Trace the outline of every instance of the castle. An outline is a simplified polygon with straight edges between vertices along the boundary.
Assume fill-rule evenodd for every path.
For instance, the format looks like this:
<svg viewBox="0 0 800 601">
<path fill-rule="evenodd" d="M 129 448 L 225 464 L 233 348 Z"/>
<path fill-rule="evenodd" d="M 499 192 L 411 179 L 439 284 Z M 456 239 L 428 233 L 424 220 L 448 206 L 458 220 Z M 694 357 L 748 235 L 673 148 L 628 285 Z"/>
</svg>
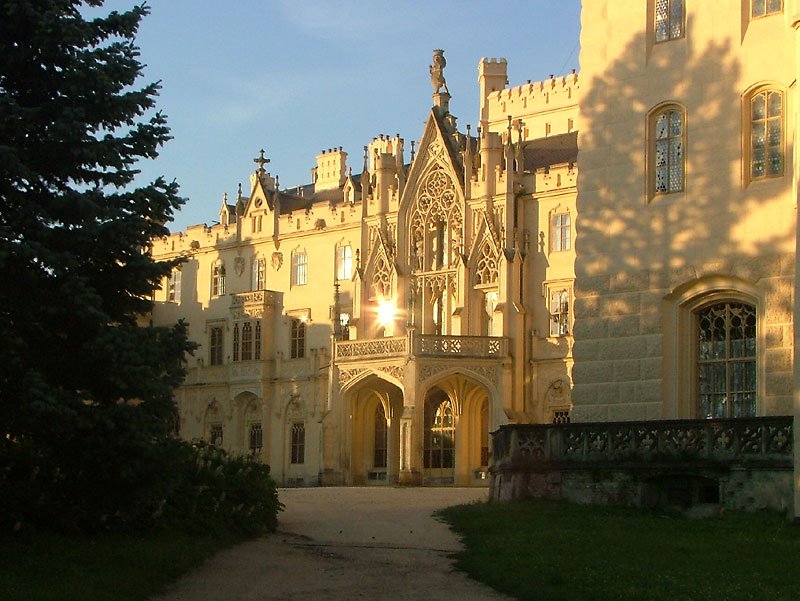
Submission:
<svg viewBox="0 0 800 601">
<path fill-rule="evenodd" d="M 491 458 L 489 433 L 504 425 L 678 419 L 702 420 L 787 415 L 793 412 L 793 292 L 795 268 L 795 212 L 794 141 L 798 44 L 788 0 L 651 0 L 639 3 L 587 0 L 583 2 L 580 71 L 508 87 L 506 59 L 482 59 L 478 66 L 478 125 L 460 130 L 450 110 L 443 51 L 436 50 L 430 72 L 434 100 L 418 145 L 398 136 L 380 135 L 367 144 L 354 167 L 341 147 L 320 152 L 307 185 L 282 190 L 261 151 L 247 189 L 223 200 L 216 224 L 195 226 L 152 243 L 155 259 L 185 258 L 157 294 L 154 324 L 186 319 L 199 349 L 189 360 L 187 381 L 176 391 L 182 437 L 203 439 L 235 452 L 249 452 L 270 465 L 277 480 L 286 485 L 391 483 L 485 485 Z"/>
</svg>

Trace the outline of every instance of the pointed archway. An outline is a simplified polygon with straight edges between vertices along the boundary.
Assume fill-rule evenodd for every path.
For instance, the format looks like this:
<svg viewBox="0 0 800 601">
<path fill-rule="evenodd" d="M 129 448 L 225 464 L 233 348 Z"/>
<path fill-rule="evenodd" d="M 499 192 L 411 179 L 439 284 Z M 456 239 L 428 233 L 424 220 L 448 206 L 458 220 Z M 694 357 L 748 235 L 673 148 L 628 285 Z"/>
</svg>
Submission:
<svg viewBox="0 0 800 601">
<path fill-rule="evenodd" d="M 434 485 L 449 485 L 466 486 L 480 484 L 484 480 L 489 461 L 488 442 L 490 392 L 485 385 L 461 373 L 456 372 L 443 377 L 428 388 L 425 394 L 422 413 L 423 425 L 422 456 L 423 483 Z"/>
<path fill-rule="evenodd" d="M 348 474 L 347 481 L 353 485 L 397 483 L 400 466 L 400 419 L 403 409 L 403 392 L 397 385 L 371 373 L 342 394 L 349 409 L 347 429 L 349 448 L 349 464 L 345 468 Z"/>
</svg>

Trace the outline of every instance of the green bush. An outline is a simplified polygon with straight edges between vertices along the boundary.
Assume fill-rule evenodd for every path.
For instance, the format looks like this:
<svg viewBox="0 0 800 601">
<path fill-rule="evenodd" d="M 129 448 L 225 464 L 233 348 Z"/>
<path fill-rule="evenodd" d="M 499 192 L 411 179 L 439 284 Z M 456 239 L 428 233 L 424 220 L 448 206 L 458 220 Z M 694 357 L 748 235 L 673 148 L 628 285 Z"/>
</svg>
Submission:
<svg viewBox="0 0 800 601">
<path fill-rule="evenodd" d="M 172 438 L 153 439 L 139 434 L 128 424 L 115 423 L 115 419 L 125 419 L 118 413 L 109 413 L 103 418 L 76 430 L 74 434 L 45 446 L 32 440 L 1 440 L 0 448 L 0 532 L 34 529 L 89 533 L 99 531 L 147 530 L 157 528 L 176 528 L 192 531 L 207 529 L 218 532 L 231 531 L 250 536 L 275 530 L 280 507 L 274 482 L 269 475 L 269 467 L 248 458 L 229 456 L 218 448 L 191 444 Z"/>
</svg>

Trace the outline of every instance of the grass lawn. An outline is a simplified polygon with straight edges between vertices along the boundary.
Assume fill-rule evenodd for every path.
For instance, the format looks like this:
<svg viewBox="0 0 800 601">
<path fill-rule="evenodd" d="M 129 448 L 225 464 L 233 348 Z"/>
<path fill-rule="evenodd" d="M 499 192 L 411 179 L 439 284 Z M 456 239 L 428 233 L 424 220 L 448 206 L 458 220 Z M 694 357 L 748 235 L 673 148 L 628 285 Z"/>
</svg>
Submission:
<svg viewBox="0 0 800 601">
<path fill-rule="evenodd" d="M 0 598 L 4 601 L 143 601 L 213 554 L 241 539 L 230 537 L 194 536 L 162 532 L 154 534 L 128 535 L 104 535 L 90 538 L 49 534 L 38 534 L 15 538 L 0 537 Z"/>
<path fill-rule="evenodd" d="M 717 600 L 800 600 L 800 529 L 778 515 L 729 513 L 720 519 L 692 520 L 656 512 L 616 507 L 581 506 L 560 502 L 535 500 L 521 502 L 467 505 L 448 508 L 438 514 L 462 536 L 466 550 L 456 555 L 457 566 L 478 580 L 521 600 L 638 600 Z"/>
</svg>

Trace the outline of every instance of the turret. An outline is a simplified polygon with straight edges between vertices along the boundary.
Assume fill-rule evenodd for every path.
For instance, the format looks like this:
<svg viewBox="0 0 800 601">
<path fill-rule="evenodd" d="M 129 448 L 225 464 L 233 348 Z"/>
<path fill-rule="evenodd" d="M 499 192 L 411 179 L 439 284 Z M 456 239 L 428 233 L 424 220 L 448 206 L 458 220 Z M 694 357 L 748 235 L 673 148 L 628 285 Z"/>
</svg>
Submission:
<svg viewBox="0 0 800 601">
<path fill-rule="evenodd" d="M 479 64 L 479 75 L 478 80 L 480 91 L 480 113 L 481 125 L 484 129 L 489 120 L 487 97 L 494 91 L 503 90 L 508 83 L 507 72 L 507 60 L 503 58 L 482 58 Z"/>
</svg>

